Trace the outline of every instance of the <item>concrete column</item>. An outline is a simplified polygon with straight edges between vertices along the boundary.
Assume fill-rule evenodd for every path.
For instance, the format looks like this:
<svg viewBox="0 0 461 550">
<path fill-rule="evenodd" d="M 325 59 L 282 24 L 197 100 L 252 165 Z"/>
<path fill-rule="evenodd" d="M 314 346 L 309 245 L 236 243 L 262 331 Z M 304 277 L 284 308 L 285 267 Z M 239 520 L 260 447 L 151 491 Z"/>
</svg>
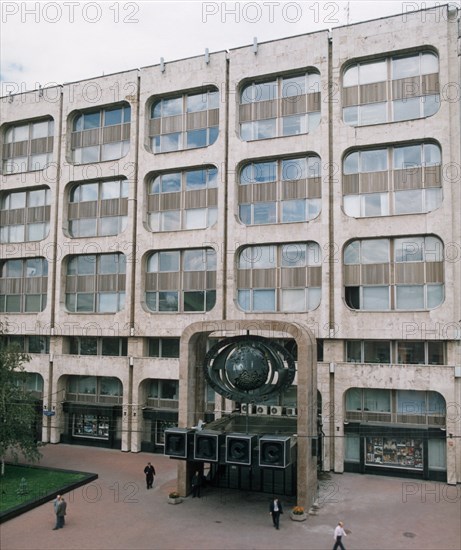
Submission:
<svg viewBox="0 0 461 550">
<path fill-rule="evenodd" d="M 205 385 L 204 374 L 202 370 L 203 363 L 206 352 L 206 340 L 209 332 L 203 332 L 202 322 L 189 326 L 181 337 L 180 346 L 179 392 L 178 426 L 182 428 L 195 426 L 203 413 L 199 412 L 205 410 Z M 181 461 L 178 466 L 178 490 L 181 496 L 186 496 L 190 491 L 190 480 L 193 473 L 192 465 Z M 193 327 L 198 327 L 195 331 Z"/>
<path fill-rule="evenodd" d="M 457 477 L 457 469 L 456 465 L 457 461 L 457 454 L 459 455 L 458 445 L 457 444 L 458 439 L 454 437 L 455 435 L 454 430 L 456 426 L 451 426 L 447 423 L 446 455 L 447 457 L 447 483 L 451 485 L 456 485 L 458 480 Z"/>
<path fill-rule="evenodd" d="M 65 394 L 65 382 L 66 376 L 62 376 L 51 379 L 51 398 L 47 409 L 55 413 L 54 415 L 49 417 L 50 421 L 49 442 L 54 444 L 60 442 L 60 435 L 64 430 L 65 414 L 64 414 L 61 402 Z"/>
<path fill-rule="evenodd" d="M 131 424 L 132 405 L 123 405 L 122 410 L 122 427 L 121 450 L 124 451 L 130 451 L 130 434 Z M 125 399 L 125 389 L 124 392 L 124 402 L 126 402 Z"/>
<path fill-rule="evenodd" d="M 344 410 L 343 401 L 345 381 L 338 371 L 337 365 L 335 365 L 335 372 L 331 374 L 332 378 L 331 412 L 332 418 L 330 424 L 330 428 L 332 431 L 331 438 L 334 443 L 334 455 L 333 460 L 334 472 L 339 473 L 344 473 L 345 448 L 344 425 Z"/>
<path fill-rule="evenodd" d="M 141 405 L 132 406 L 131 438 L 131 452 L 141 452 L 141 437 L 142 433 L 143 419 L 142 415 L 143 413 Z"/>
<path fill-rule="evenodd" d="M 317 499 L 317 457 L 313 456 L 312 449 L 317 436 L 317 353 L 315 337 L 310 330 L 299 324 L 295 325 L 290 324 L 284 329 L 296 339 L 298 350 L 298 368 L 297 405 L 298 413 L 297 432 L 298 436 L 297 491 L 297 504 L 303 506 L 308 510 Z M 274 327 L 275 330 L 280 330 L 280 327 Z"/>
<path fill-rule="evenodd" d="M 334 454 L 332 451 L 332 445 L 331 443 L 333 434 L 331 430 L 330 421 L 332 414 L 331 405 L 329 363 L 322 363 L 317 365 L 318 381 L 318 389 L 321 395 L 322 400 L 320 413 L 321 413 L 322 428 L 323 434 L 322 465 L 323 471 L 329 471 L 333 469 L 333 460 Z"/>
</svg>

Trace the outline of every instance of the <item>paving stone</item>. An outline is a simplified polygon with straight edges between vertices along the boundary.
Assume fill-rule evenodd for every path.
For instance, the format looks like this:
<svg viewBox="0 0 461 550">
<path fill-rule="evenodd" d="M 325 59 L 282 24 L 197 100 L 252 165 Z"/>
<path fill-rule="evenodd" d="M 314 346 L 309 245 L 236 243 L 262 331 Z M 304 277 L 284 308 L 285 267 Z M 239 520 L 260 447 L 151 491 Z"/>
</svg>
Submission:
<svg viewBox="0 0 461 550">
<path fill-rule="evenodd" d="M 333 529 L 340 519 L 352 533 L 344 540 L 347 549 L 379 550 L 398 549 L 459 550 L 461 546 L 461 486 L 449 486 L 442 483 L 357 474 L 329 474 L 328 484 L 321 484 L 317 514 L 300 523 L 289 519 L 290 499 L 284 499 L 286 513 L 282 517 L 279 531 L 274 531 L 268 511 L 269 495 L 212 488 L 203 490 L 201 499 L 188 497 L 178 506 L 168 505 L 168 494 L 176 488 L 177 462 L 161 455 L 146 453 L 126 453 L 116 450 L 70 445 L 48 445 L 43 450 L 42 466 L 77 469 L 100 474 L 97 480 L 67 495 L 68 511 L 65 529 L 53 531 L 54 517 L 52 502 L 45 504 L 0 526 L 0 546 L 2 550 L 92 550 L 96 549 L 165 550 L 230 550 L 331 549 L 333 545 Z M 153 463 L 157 471 L 153 490 L 146 490 L 143 469 L 148 460 Z"/>
</svg>

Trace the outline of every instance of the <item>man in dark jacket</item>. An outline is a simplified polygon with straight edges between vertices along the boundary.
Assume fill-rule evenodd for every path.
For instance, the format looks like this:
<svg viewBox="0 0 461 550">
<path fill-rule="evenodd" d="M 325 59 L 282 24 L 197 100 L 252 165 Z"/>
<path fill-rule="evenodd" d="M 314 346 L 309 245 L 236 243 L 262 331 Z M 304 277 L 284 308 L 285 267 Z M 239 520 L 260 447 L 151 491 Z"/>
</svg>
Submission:
<svg viewBox="0 0 461 550">
<path fill-rule="evenodd" d="M 201 477 L 199 472 L 197 470 L 193 476 L 191 481 L 192 491 L 192 498 L 196 497 L 200 498 L 201 486 Z"/>
<path fill-rule="evenodd" d="M 272 517 L 274 527 L 278 530 L 279 529 L 279 525 L 280 515 L 283 514 L 283 510 L 281 501 L 277 498 L 273 497 L 270 504 L 270 509 L 269 513 L 273 516 Z"/>
<path fill-rule="evenodd" d="M 144 470 L 144 472 L 146 476 L 146 483 L 147 489 L 153 488 L 154 476 L 156 472 L 153 466 L 149 461 Z"/>
<path fill-rule="evenodd" d="M 60 506 L 58 509 L 58 518 L 59 528 L 63 528 L 65 524 L 65 519 L 67 506 L 67 502 L 65 500 L 63 496 L 61 496 L 61 501 Z"/>
</svg>

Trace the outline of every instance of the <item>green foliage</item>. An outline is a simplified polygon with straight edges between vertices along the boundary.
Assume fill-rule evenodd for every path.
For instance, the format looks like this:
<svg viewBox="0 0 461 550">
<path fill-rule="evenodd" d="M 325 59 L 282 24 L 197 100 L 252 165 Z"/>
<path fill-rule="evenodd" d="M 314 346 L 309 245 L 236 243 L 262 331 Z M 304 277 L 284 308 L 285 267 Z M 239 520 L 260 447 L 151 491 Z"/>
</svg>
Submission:
<svg viewBox="0 0 461 550">
<path fill-rule="evenodd" d="M 1 481 L 0 508 L 0 513 L 6 512 L 12 508 L 44 497 L 49 494 L 57 494 L 63 492 L 63 488 L 68 486 L 85 478 L 87 474 L 76 472 L 68 472 L 61 470 L 56 470 L 45 468 L 37 468 L 33 466 L 28 466 L 12 465 L 8 464 L 5 474 Z M 27 486 L 27 493 L 17 490 L 24 487 L 23 479 L 25 479 Z"/>
<path fill-rule="evenodd" d="M 26 373 L 23 365 L 30 360 L 29 356 L 13 345 L 7 345 L 2 337 L 4 326 L 0 324 L 0 458 L 3 464 L 7 454 L 16 461 L 21 453 L 29 460 L 38 460 L 41 456 L 38 449 L 39 445 L 35 438 L 34 426 L 37 418 L 37 413 L 35 401 L 31 395 L 25 388 Z"/>
</svg>

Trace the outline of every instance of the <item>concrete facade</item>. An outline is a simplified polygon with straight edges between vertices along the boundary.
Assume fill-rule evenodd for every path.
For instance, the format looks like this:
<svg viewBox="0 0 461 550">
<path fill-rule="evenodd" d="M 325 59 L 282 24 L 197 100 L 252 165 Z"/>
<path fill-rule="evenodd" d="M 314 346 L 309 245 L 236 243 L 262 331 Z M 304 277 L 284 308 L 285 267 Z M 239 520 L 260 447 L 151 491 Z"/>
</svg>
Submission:
<svg viewBox="0 0 461 550">
<path fill-rule="evenodd" d="M 216 395 L 213 402 L 206 402 L 202 392 L 200 410 L 185 409 L 193 379 L 183 380 L 188 367 L 177 357 L 149 357 L 149 339 L 182 338 L 200 323 L 208 335 L 252 333 L 286 340 L 293 337 L 290 327 L 296 324 L 315 335 L 323 351 L 317 358 L 316 387 L 319 392 L 323 438 L 321 466 L 324 471 L 368 471 L 365 444 L 372 427 L 383 438 L 383 425 L 394 438 L 444 439 L 443 448 L 434 443 L 440 455 L 432 472 L 426 443 L 423 469 L 407 470 L 412 475 L 439 475 L 450 484 L 461 483 L 461 296 L 460 81 L 458 13 L 441 6 L 435 18 L 422 11 L 264 43 L 216 53 L 120 73 L 2 98 L 1 142 L 7 160 L 7 130 L 48 117 L 54 120 L 52 160 L 45 169 L 10 173 L 4 168 L 1 180 L 1 200 L 13 192 L 49 188 L 51 195 L 48 236 L 38 241 L 1 242 L 0 251 L 2 261 L 40 257 L 48 260 L 46 307 L 38 312 L 5 311 L 10 335 L 49 337 L 49 351 L 32 354 L 26 370 L 39 375 L 43 386 L 38 390 L 45 410 L 55 414 L 43 417 L 42 440 L 50 443 L 85 441 L 74 437 L 75 415 L 103 415 L 104 407 L 111 407 L 112 445 L 124 451 L 162 450 L 161 432 L 168 425 L 187 427 L 207 413 L 212 419 L 230 413 L 235 406 Z M 355 309 L 346 303 L 344 253 L 349 242 L 376 238 L 393 240 L 408 236 L 436 236 L 443 244 L 443 303 L 433 308 L 371 310 Z M 440 148 L 443 199 L 437 208 L 426 212 L 360 217 L 347 216 L 343 204 L 343 160 L 352 151 L 364 151 L 396 147 L 435 143 Z M 353 126 L 343 123 L 344 73 L 351 65 L 395 58 L 431 52 L 438 58 L 439 105 L 435 114 L 406 120 Z M 245 246 L 273 246 L 314 241 L 321 252 L 321 301 L 311 311 L 244 310 L 238 302 L 240 255 Z M 296 158 L 304 155 L 320 157 L 320 212 L 307 222 L 243 224 L 239 216 L 240 174 L 248 163 Z M 313 131 L 264 139 L 242 140 L 239 126 L 242 88 L 251 83 L 278 82 L 298 74 L 318 74 L 320 122 Z M 216 252 L 215 305 L 207 311 L 152 312 L 146 301 L 146 269 L 153 252 L 192 250 L 209 248 Z M 150 185 L 154 176 L 205 167 L 218 169 L 216 222 L 206 228 L 153 231 L 149 224 Z M 184 102 L 208 90 L 219 92 L 218 135 L 209 145 L 157 153 L 152 150 L 153 109 L 160 101 L 182 97 Z M 77 255 L 125 254 L 125 305 L 114 313 L 70 312 L 65 305 L 69 261 Z M 73 237 L 69 229 L 68 204 L 76 184 L 105 181 L 123 178 L 128 182 L 126 224 L 116 235 Z M 73 123 L 83 113 L 105 112 L 116 106 L 130 106 L 129 149 L 122 157 L 100 162 L 75 163 L 73 155 Z M 355 390 L 389 390 L 393 405 L 386 420 L 352 417 L 346 405 L 346 392 Z M 399 398 L 410 391 L 437 392 L 445 402 L 442 422 L 432 426 L 426 410 L 416 411 L 421 421 L 402 421 Z M 122 393 L 105 399 L 72 398 L 71 377 L 115 377 L 121 382 Z M 91 357 L 70 353 L 71 338 L 126 338 L 127 354 Z M 351 361 L 346 352 L 348 342 L 384 342 L 390 343 L 391 359 L 383 362 Z M 442 359 L 399 363 L 397 353 L 399 342 L 421 342 L 428 359 L 428 343 L 442 343 Z M 178 381 L 179 395 L 152 402 L 151 381 Z M 303 414 L 299 394 L 307 380 L 298 373 L 298 434 L 317 429 L 311 416 Z M 356 441 L 348 451 L 348 438 L 360 437 L 360 450 Z M 108 445 L 107 440 L 95 437 L 90 443 Z M 432 437 L 421 432 L 439 430 Z M 275 124 L 282 129 L 280 113 Z M 349 432 L 355 421 L 357 432 Z M 376 473 L 383 464 L 374 463 Z M 426 401 L 434 394 L 424 393 Z"/>
</svg>

